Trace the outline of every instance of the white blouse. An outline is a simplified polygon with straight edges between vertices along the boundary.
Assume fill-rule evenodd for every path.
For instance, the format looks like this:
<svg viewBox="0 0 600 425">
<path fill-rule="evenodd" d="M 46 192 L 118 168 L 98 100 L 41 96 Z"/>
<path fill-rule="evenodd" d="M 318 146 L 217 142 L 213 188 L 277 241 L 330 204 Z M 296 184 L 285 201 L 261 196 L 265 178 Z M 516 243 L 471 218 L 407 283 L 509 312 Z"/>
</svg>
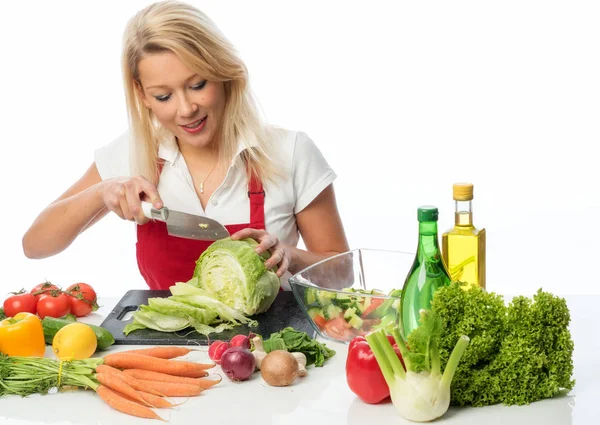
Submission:
<svg viewBox="0 0 600 425">
<path fill-rule="evenodd" d="M 305 133 L 273 128 L 271 132 L 277 160 L 281 162 L 281 168 L 285 174 L 285 179 L 274 182 L 262 182 L 265 193 L 265 223 L 266 231 L 276 236 L 284 243 L 296 247 L 299 240 L 299 234 L 294 215 L 303 210 L 329 185 L 335 180 L 336 175 L 314 143 Z M 165 206 L 174 210 L 209 217 L 225 225 L 250 223 L 250 207 L 248 193 L 248 181 L 245 168 L 239 152 L 232 161 L 223 182 L 210 197 L 204 210 L 196 193 L 191 176 L 184 159 L 175 143 L 164 142 L 159 148 L 158 156 L 165 161 L 158 185 L 158 191 Z M 96 166 L 103 180 L 124 176 L 131 176 L 129 136 L 125 133 L 111 143 L 97 149 L 94 154 Z M 282 276 L 281 283 L 284 288 L 288 289 L 287 280 L 290 276 L 289 272 Z"/>
</svg>

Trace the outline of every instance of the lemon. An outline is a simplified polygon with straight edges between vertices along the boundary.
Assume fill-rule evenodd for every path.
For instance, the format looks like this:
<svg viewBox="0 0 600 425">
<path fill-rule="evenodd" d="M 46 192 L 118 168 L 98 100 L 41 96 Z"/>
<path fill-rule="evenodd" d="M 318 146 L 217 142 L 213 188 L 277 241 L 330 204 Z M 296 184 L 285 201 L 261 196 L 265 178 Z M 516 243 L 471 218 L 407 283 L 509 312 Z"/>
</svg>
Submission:
<svg viewBox="0 0 600 425">
<path fill-rule="evenodd" d="M 90 327 L 85 324 L 76 322 L 67 325 L 60 329 L 54 336 L 52 344 L 53 351 L 58 359 L 63 360 L 78 360 L 90 358 L 96 350 L 97 346 L 97 341 L 95 333 Z"/>
</svg>

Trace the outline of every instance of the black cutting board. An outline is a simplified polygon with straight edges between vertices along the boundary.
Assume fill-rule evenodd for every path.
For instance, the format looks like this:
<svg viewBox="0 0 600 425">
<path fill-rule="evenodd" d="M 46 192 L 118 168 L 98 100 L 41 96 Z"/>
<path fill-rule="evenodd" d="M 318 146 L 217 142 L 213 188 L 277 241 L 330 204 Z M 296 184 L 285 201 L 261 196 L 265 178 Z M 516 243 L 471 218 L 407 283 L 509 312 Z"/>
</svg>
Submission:
<svg viewBox="0 0 600 425">
<path fill-rule="evenodd" d="M 130 290 L 122 298 L 103 322 L 101 326 L 111 332 L 115 339 L 115 344 L 132 345 L 208 345 L 208 339 L 191 328 L 176 332 L 162 332 L 150 329 L 144 329 L 133 331 L 126 336 L 123 332 L 124 327 L 134 320 L 126 313 L 136 311 L 140 305 L 147 305 L 150 297 L 167 297 L 171 295 L 170 291 L 142 290 Z M 289 326 L 297 330 L 306 332 L 312 338 L 316 338 L 316 333 L 295 299 L 291 291 L 281 291 L 267 312 L 253 316 L 252 319 L 258 320 L 258 326 L 252 328 L 245 325 L 241 325 L 217 334 L 209 334 L 210 339 L 228 341 L 237 334 L 248 334 L 252 332 L 260 335 L 267 339 L 271 333 L 277 332 Z M 130 317 L 124 321 L 125 316 Z"/>
</svg>

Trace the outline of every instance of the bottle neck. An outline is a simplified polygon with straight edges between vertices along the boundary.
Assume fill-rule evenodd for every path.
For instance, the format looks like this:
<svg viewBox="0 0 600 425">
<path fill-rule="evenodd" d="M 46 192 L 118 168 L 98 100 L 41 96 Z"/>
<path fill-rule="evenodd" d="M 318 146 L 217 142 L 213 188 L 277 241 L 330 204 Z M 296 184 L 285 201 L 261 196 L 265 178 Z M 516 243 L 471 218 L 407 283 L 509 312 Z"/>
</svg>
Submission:
<svg viewBox="0 0 600 425">
<path fill-rule="evenodd" d="M 439 254 L 438 235 L 438 229 L 437 222 L 433 221 L 427 222 L 419 222 L 419 237 L 418 252 L 429 257 Z"/>
<path fill-rule="evenodd" d="M 455 224 L 458 226 L 472 226 L 472 205 L 470 200 L 468 201 L 455 201 Z"/>
</svg>

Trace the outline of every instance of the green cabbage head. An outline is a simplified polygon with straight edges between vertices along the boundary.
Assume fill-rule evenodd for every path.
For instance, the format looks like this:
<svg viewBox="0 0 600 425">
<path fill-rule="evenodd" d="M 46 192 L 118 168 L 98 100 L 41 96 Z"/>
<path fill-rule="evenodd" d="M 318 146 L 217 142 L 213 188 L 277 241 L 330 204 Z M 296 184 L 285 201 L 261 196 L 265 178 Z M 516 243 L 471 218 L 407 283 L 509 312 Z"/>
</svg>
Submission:
<svg viewBox="0 0 600 425">
<path fill-rule="evenodd" d="M 236 241 L 226 238 L 213 242 L 201 255 L 197 261 L 193 277 L 188 283 L 198 287 L 225 304 L 247 315 L 253 315 L 267 311 L 275 300 L 280 288 L 280 281 L 275 272 L 266 268 L 263 262 L 271 256 L 268 252 L 258 255 L 254 250 L 259 243 L 250 238 Z"/>
</svg>

